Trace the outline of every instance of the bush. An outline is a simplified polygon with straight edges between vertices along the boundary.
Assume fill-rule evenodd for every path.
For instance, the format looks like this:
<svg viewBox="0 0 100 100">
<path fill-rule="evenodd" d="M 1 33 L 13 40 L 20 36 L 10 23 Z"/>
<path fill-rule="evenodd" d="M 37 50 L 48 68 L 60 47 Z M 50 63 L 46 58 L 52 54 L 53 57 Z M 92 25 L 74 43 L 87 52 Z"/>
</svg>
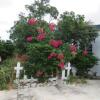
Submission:
<svg viewBox="0 0 100 100">
<path fill-rule="evenodd" d="M 9 84 L 12 85 L 13 84 L 14 74 L 14 67 L 16 63 L 16 59 L 15 61 L 12 57 L 12 59 L 6 59 L 2 64 L 1 66 L 0 64 L 0 90 L 9 88 Z"/>
<path fill-rule="evenodd" d="M 0 55 L 2 59 L 2 61 L 8 58 L 9 57 L 13 56 L 14 50 L 14 46 L 12 42 L 10 41 L 0 41 Z"/>
<path fill-rule="evenodd" d="M 7 85 L 6 76 L 4 70 L 0 70 L 0 90 L 7 89 Z"/>
<path fill-rule="evenodd" d="M 77 69 L 77 74 L 78 76 L 82 76 L 87 77 L 88 75 L 88 71 L 96 64 L 97 64 L 98 59 L 92 54 L 83 55 L 82 53 L 78 53 L 75 58 L 71 61 L 72 65 L 74 65 Z"/>
</svg>

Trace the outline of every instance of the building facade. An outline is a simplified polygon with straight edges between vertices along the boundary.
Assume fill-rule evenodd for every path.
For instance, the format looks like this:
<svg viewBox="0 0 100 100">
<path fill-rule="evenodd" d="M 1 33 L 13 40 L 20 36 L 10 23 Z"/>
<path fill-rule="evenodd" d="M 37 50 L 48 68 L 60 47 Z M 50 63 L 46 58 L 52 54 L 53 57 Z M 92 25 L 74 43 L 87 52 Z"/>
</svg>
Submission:
<svg viewBox="0 0 100 100">
<path fill-rule="evenodd" d="M 98 59 L 100 60 L 100 31 L 97 32 L 99 32 L 99 36 L 98 36 L 93 44 L 93 52 Z M 98 65 L 96 65 L 92 68 L 92 72 L 96 73 L 96 76 L 100 76 L 100 61 L 98 61 Z"/>
</svg>

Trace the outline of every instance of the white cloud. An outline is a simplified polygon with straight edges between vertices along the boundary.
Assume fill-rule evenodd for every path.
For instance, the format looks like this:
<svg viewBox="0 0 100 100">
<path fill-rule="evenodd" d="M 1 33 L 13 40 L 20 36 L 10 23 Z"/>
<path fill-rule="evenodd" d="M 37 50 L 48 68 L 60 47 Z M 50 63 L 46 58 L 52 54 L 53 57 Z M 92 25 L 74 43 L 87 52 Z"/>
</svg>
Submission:
<svg viewBox="0 0 100 100">
<path fill-rule="evenodd" d="M 11 5 L 12 5 L 12 0 L 0 0 L 0 8 L 3 7 L 7 7 Z"/>
<path fill-rule="evenodd" d="M 99 6 L 100 8 L 100 0 L 58 0 L 60 1 L 55 0 L 51 0 L 51 4 L 54 6 L 56 6 L 61 13 L 65 11 L 73 11 L 77 14 L 80 14 L 85 15 L 85 16 L 87 20 L 91 20 L 96 23 L 100 23 L 100 14 L 99 16 L 100 10 Z M 99 19 L 99 20 L 97 20 L 97 16 Z"/>
</svg>

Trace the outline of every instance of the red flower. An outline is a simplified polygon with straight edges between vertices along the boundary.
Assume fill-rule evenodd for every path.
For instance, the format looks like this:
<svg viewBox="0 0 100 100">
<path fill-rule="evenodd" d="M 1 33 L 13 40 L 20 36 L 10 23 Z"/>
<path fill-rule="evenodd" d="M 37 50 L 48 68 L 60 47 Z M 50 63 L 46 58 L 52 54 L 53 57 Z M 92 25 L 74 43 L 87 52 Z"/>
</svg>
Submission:
<svg viewBox="0 0 100 100">
<path fill-rule="evenodd" d="M 84 56 L 87 56 L 88 55 L 88 51 L 86 50 L 84 50 L 83 53 Z"/>
<path fill-rule="evenodd" d="M 44 33 L 44 32 L 43 28 L 39 28 L 37 29 L 38 33 Z"/>
<path fill-rule="evenodd" d="M 38 21 L 34 18 L 30 18 L 28 21 L 28 24 L 31 25 L 35 25 L 37 22 Z"/>
<path fill-rule="evenodd" d="M 61 60 L 64 59 L 64 55 L 61 53 L 62 54 L 58 54 L 57 59 Z"/>
<path fill-rule="evenodd" d="M 53 52 L 53 53 L 50 54 L 50 56 L 55 57 L 57 56 L 57 54 Z"/>
<path fill-rule="evenodd" d="M 64 69 L 64 62 L 61 62 L 61 63 L 57 65 L 62 69 Z"/>
<path fill-rule="evenodd" d="M 54 47 L 57 48 L 61 45 L 62 45 L 62 40 L 50 40 L 49 44 Z"/>
<path fill-rule="evenodd" d="M 37 37 L 37 40 L 40 41 L 44 40 L 45 38 L 45 34 L 44 33 L 40 33 Z"/>
<path fill-rule="evenodd" d="M 56 40 L 50 40 L 49 44 L 54 47 L 57 48 L 58 48 L 58 42 L 57 44 Z"/>
<path fill-rule="evenodd" d="M 50 22 L 49 27 L 52 32 L 55 30 L 55 26 L 57 26 L 53 23 L 51 23 Z"/>
<path fill-rule="evenodd" d="M 70 45 L 70 51 L 72 52 L 76 52 L 77 50 L 76 46 L 74 45 Z"/>
<path fill-rule="evenodd" d="M 33 41 L 32 40 L 32 35 L 30 35 L 26 37 L 26 40 L 29 42 Z"/>
<path fill-rule="evenodd" d="M 57 56 L 57 54 L 53 52 L 48 56 L 48 59 L 50 59 Z"/>
</svg>

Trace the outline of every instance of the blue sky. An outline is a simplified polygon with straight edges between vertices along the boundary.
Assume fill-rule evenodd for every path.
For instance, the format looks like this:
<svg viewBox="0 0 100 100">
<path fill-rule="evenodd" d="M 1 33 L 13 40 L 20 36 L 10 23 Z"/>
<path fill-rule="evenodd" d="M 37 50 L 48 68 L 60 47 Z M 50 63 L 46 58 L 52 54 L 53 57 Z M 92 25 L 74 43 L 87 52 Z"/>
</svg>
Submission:
<svg viewBox="0 0 100 100">
<path fill-rule="evenodd" d="M 91 21 L 95 24 L 99 24 L 100 22 L 100 0 L 52 0 L 50 1 L 51 5 L 56 6 L 60 12 L 61 13 L 65 11 L 73 11 L 77 14 L 84 14 L 86 18 L 86 20 L 90 20 Z M 21 12 L 25 12 L 25 7 L 23 7 L 27 4 L 31 4 L 34 0 L 0 0 L 0 35 L 1 39 L 9 39 L 9 33 L 6 32 L 11 28 L 9 27 L 13 26 L 14 21 L 18 19 L 18 14 Z"/>
</svg>

